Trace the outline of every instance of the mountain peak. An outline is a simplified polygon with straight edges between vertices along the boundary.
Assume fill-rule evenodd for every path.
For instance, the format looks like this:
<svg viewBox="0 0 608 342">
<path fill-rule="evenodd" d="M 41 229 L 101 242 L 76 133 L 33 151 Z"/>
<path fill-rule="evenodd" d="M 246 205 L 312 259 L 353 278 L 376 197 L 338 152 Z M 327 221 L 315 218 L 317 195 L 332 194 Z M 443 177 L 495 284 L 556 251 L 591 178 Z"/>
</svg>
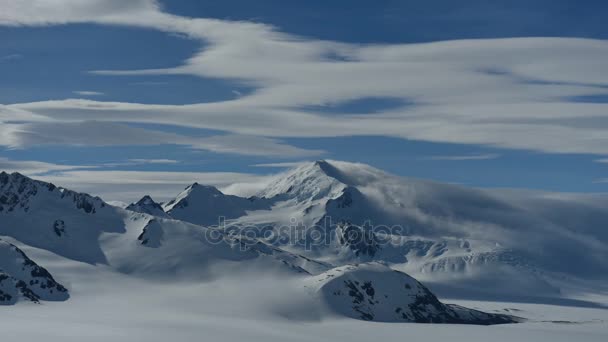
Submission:
<svg viewBox="0 0 608 342">
<path fill-rule="evenodd" d="M 302 164 L 297 167 L 279 175 L 265 189 L 259 193 L 259 197 L 272 198 L 278 196 L 296 197 L 299 200 L 317 199 L 340 191 L 347 185 L 341 179 L 340 174 L 336 167 L 326 160 L 319 160 Z"/>
<path fill-rule="evenodd" d="M 236 218 L 245 215 L 247 210 L 268 209 L 267 202 L 253 198 L 245 198 L 232 195 L 227 195 L 223 193 L 214 186 L 204 185 L 194 183 L 188 187 L 175 198 L 163 205 L 164 211 L 173 218 L 197 224 L 204 225 L 217 224 L 219 217 L 223 217 L 227 219 Z"/>
<path fill-rule="evenodd" d="M 190 202 L 194 201 L 195 202 L 201 201 L 206 202 L 215 198 L 226 196 L 219 190 L 215 186 L 206 185 L 202 185 L 196 182 L 185 188 L 176 198 L 175 198 L 163 205 L 164 211 L 168 213 L 173 210 L 179 208 L 184 208 L 189 206 Z"/>
<path fill-rule="evenodd" d="M 0 177 L 7 179 L 8 177 L 18 180 L 25 179 L 29 180 L 34 181 L 34 180 L 18 172 L 14 172 L 10 173 L 3 171 L 1 172 L 0 173 Z"/>
<path fill-rule="evenodd" d="M 161 205 L 153 200 L 149 195 L 145 195 L 138 201 L 127 206 L 126 209 L 132 211 L 136 212 L 149 214 L 155 216 L 164 217 L 168 216 L 163 209 Z"/>
<path fill-rule="evenodd" d="M 213 186 L 209 185 L 202 185 L 196 182 L 186 188 L 185 191 L 210 192 L 208 193 L 219 194 L 223 194 L 220 190 Z"/>
<path fill-rule="evenodd" d="M 10 174 L 3 172 L 0 175 L 0 212 L 12 212 L 15 210 L 20 210 L 27 212 L 35 198 L 44 197 L 39 201 L 59 200 L 70 199 L 77 209 L 81 209 L 87 213 L 95 213 L 97 209 L 105 207 L 105 202 L 98 197 L 94 197 L 85 193 L 80 193 L 62 188 L 58 188 L 54 184 L 32 179 L 18 172 L 14 172 Z M 51 197 L 41 195 L 44 193 L 49 193 Z"/>
<path fill-rule="evenodd" d="M 344 184 L 350 185 L 350 182 L 347 176 L 337 167 L 333 164 L 325 160 L 315 161 L 315 165 L 326 175 L 335 179 Z"/>
<path fill-rule="evenodd" d="M 323 159 L 320 159 L 313 162 L 313 164 L 317 166 L 322 167 L 324 165 L 329 165 L 329 162 L 327 160 Z"/>
<path fill-rule="evenodd" d="M 139 204 L 145 204 L 154 202 L 154 201 L 149 195 L 145 195 L 136 203 Z"/>
</svg>

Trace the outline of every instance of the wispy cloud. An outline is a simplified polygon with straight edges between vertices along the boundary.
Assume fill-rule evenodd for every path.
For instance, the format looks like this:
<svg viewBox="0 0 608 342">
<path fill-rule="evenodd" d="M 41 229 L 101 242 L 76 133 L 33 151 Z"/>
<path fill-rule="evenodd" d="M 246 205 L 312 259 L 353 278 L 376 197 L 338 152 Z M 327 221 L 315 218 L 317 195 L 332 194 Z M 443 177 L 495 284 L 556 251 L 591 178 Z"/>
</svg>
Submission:
<svg viewBox="0 0 608 342">
<path fill-rule="evenodd" d="M 76 170 L 72 171 L 58 172 L 36 178 L 61 185 L 67 188 L 100 196 L 106 200 L 119 201 L 129 203 L 137 200 L 145 194 L 150 195 L 159 200 L 166 200 L 173 197 L 188 185 L 196 182 L 216 186 L 226 193 L 236 194 L 248 196 L 253 194 L 270 180 L 270 177 L 243 173 L 225 172 L 167 172 L 145 171 L 119 171 Z"/>
<path fill-rule="evenodd" d="M 271 163 L 267 163 L 255 164 L 251 166 L 258 167 L 281 168 L 290 168 L 299 166 L 306 162 L 307 161 L 301 161 L 299 162 L 287 162 Z"/>
<path fill-rule="evenodd" d="M 600 158 L 602 159 L 598 159 L 594 160 L 594 162 L 599 163 L 607 163 L 608 165 L 608 158 Z"/>
<path fill-rule="evenodd" d="M 143 81 L 139 82 L 133 82 L 129 83 L 129 85 L 144 86 L 156 86 L 165 85 L 169 84 L 169 82 L 161 81 Z"/>
<path fill-rule="evenodd" d="M 18 172 L 26 175 L 33 176 L 44 174 L 51 172 L 65 171 L 94 168 L 96 166 L 76 165 L 70 165 L 50 163 L 38 161 L 24 160 L 14 160 L 3 157 L 0 157 L 0 171 L 10 172 Z"/>
<path fill-rule="evenodd" d="M 10 54 L 8 55 L 7 55 L 0 57 L 0 61 L 12 61 L 17 60 L 23 58 L 23 55 L 19 54 Z"/>
<path fill-rule="evenodd" d="M 78 91 L 73 91 L 74 94 L 85 96 L 99 96 L 106 95 L 102 92 L 94 91 L 88 91 L 80 90 Z"/>
<path fill-rule="evenodd" d="M 278 31 L 275 27 L 251 22 L 182 17 L 164 12 L 155 0 L 141 0 L 136 2 L 104 1 L 77 2 L 73 0 L 58 0 L 53 2 L 31 1 L 4 9 L 0 14 L 0 25 L 49 25 L 89 22 L 113 25 L 117 24 L 151 28 L 170 33 L 178 33 L 206 42 L 205 48 L 186 60 L 185 64 L 162 69 L 142 70 L 100 70 L 98 75 L 191 75 L 244 82 L 257 86 L 255 91 L 228 101 L 181 105 L 163 105 L 75 100 L 52 101 L 10 105 L 11 109 L 19 110 L 59 124 L 94 118 L 106 121 L 174 125 L 224 131 L 227 137 L 201 138 L 201 146 L 222 153 L 242 153 L 257 136 L 256 146 L 272 146 L 267 155 L 277 150 L 284 154 L 290 152 L 276 139 L 298 137 L 385 136 L 416 140 L 532 150 L 553 153 L 577 153 L 608 154 L 608 103 L 569 102 L 577 96 L 608 94 L 605 73 L 608 68 L 608 42 L 602 40 L 567 38 L 525 38 L 460 40 L 419 44 L 385 44 L 361 45 L 302 38 Z M 414 104 L 370 114 L 336 116 L 304 109 L 313 105 L 348 102 L 357 99 L 375 97 L 403 98 Z M 337 56 L 328 62 L 327 56 Z"/>
<path fill-rule="evenodd" d="M 15 148 L 29 147 L 39 145 L 97 146 L 125 146 L 132 145 L 137 146 L 178 145 L 188 146 L 197 150 L 204 150 L 219 153 L 224 153 L 259 156 L 286 157 L 301 157 L 318 156 L 325 151 L 299 148 L 285 143 L 278 139 L 246 135 L 230 134 L 202 137 L 195 137 L 136 127 L 118 123 L 97 121 L 63 122 L 51 121 L 0 125 L 0 143 Z M 16 115 L 12 115 L 11 120 L 17 120 Z"/>
<path fill-rule="evenodd" d="M 179 163 L 179 161 L 170 159 L 129 159 L 128 161 L 133 163 L 142 164 L 175 164 Z"/>
<path fill-rule="evenodd" d="M 470 155 L 453 155 L 431 156 L 427 157 L 424 159 L 431 160 L 454 161 L 466 161 L 483 160 L 487 160 L 499 158 L 502 155 L 498 154 L 472 154 Z"/>
<path fill-rule="evenodd" d="M 126 161 L 108 162 L 103 163 L 98 166 L 102 167 L 109 168 L 129 166 L 152 165 L 159 164 L 166 164 L 166 165 L 179 163 L 179 161 L 170 159 L 127 159 Z"/>
</svg>

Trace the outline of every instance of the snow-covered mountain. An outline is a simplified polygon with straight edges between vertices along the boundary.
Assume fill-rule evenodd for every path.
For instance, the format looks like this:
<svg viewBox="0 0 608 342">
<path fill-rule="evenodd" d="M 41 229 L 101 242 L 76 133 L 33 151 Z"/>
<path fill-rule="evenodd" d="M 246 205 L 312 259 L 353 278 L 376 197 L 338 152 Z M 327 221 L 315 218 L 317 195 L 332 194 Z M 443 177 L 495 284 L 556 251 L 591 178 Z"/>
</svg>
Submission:
<svg viewBox="0 0 608 342">
<path fill-rule="evenodd" d="M 408 275 L 377 263 L 348 265 L 335 268 L 307 280 L 305 287 L 313 291 L 316 299 L 324 303 L 328 308 L 348 317 L 371 321 L 396 322 L 440 323 L 478 324 L 483 325 L 511 323 L 518 322 L 517 318 L 505 315 L 484 313 L 476 310 L 441 303 L 429 289 Z"/>
<path fill-rule="evenodd" d="M 44 268 L 38 265 L 16 246 L 1 239 L 0 240 L 0 305 L 13 304 L 20 299 L 24 299 L 35 302 L 43 300 L 61 301 L 69 298 L 67 289 L 62 285 L 56 282 L 52 275 Z"/>
<path fill-rule="evenodd" d="M 100 198 L 68 190 L 49 183 L 33 180 L 18 173 L 9 174 L 2 172 L 0 176 L 0 235 L 10 236 L 32 246 L 46 249 L 69 258 L 92 263 L 105 262 L 105 257 L 99 246 L 99 236 L 105 232 L 119 232 L 123 231 L 122 219 L 117 214 L 115 208 L 108 205 Z"/>
<path fill-rule="evenodd" d="M 321 272 L 330 268 L 327 264 L 285 251 L 255 239 L 249 239 L 239 236 L 230 236 L 217 229 L 199 226 L 178 220 L 164 219 L 143 214 L 134 214 L 126 218 L 126 232 L 122 234 L 111 234 L 101 239 L 101 245 L 106 254 L 110 266 L 124 273 L 149 278 L 169 278 L 173 280 L 206 279 L 214 277 L 214 270 L 221 267 L 244 270 L 251 268 L 271 269 L 290 274 L 307 274 Z"/>
<path fill-rule="evenodd" d="M 209 267 L 224 262 L 241 262 L 246 269 L 250 262 L 262 264 L 269 268 L 275 268 L 304 273 L 322 271 L 329 267 L 324 264 L 274 247 L 254 239 L 236 236 L 230 236 L 223 232 L 173 219 L 166 215 L 134 212 L 133 209 L 141 210 L 158 209 L 151 199 L 144 198 L 128 210 L 111 206 L 98 198 L 57 187 L 52 184 L 34 180 L 17 173 L 11 174 L 1 173 L 0 178 L 0 202 L 2 206 L 0 225 L 0 235 L 8 236 L 28 245 L 50 251 L 70 259 L 95 264 L 104 264 L 122 272 L 152 277 L 162 277 L 168 273 L 177 276 L 206 278 L 209 274 Z M 193 194 L 195 199 L 200 199 L 205 187 L 197 185 L 189 188 L 188 194 Z M 180 203 L 184 204 L 191 197 L 185 196 Z M 238 197 L 232 196 L 227 199 L 238 202 Z"/>
<path fill-rule="evenodd" d="M 533 293 L 559 297 L 565 279 L 601 280 L 608 272 L 607 257 L 608 236 L 603 224 L 608 218 L 608 209 L 589 201 L 548 198 L 538 193 L 524 195 L 498 191 L 487 191 L 415 179 L 401 178 L 363 164 L 321 160 L 306 163 L 277 175 L 256 196 L 247 198 L 224 194 L 214 187 L 193 184 L 159 210 L 158 205 L 146 196 L 128 209 L 205 226 L 216 226 L 225 219 L 224 235 L 234 237 L 235 231 L 258 239 L 281 250 L 333 265 L 373 261 L 380 261 L 443 288 L 449 278 L 451 286 L 459 291 L 486 292 L 490 294 L 527 295 Z"/>
<path fill-rule="evenodd" d="M 300 222 L 308 233 L 296 236 L 304 242 L 283 238 L 271 240 L 282 248 L 337 265 L 354 262 L 379 260 L 430 282 L 444 283 L 450 278 L 454 286 L 502 294 L 519 295 L 534 293 L 558 296 L 563 278 L 589 279 L 598 280 L 608 273 L 608 238 L 604 223 L 608 218 L 608 209 L 574 198 L 550 200 L 538 193 L 519 197 L 499 191 L 487 191 L 421 180 L 397 177 L 367 165 L 335 161 L 318 161 L 303 164 L 276 177 L 258 196 L 271 202 L 271 209 L 252 211 L 229 222 L 228 226 L 288 227 Z M 308 241 L 315 233 L 323 242 Z"/>
<path fill-rule="evenodd" d="M 255 197 L 247 198 L 224 194 L 216 188 L 212 186 L 206 186 L 195 183 L 189 186 L 174 199 L 163 205 L 163 210 L 173 218 L 201 225 L 218 225 L 221 217 L 228 219 L 238 218 L 246 214 L 248 210 L 253 210 L 268 209 L 268 203 Z"/>
<path fill-rule="evenodd" d="M 146 195 L 138 201 L 127 206 L 125 209 L 136 212 L 143 213 L 155 216 L 166 218 L 170 217 L 164 210 L 161 205 L 153 200 L 149 195 Z"/>
<path fill-rule="evenodd" d="M 457 293 L 483 297 L 492 296 L 561 297 L 571 284 L 587 290 L 605 281 L 608 236 L 602 225 L 608 218 L 608 207 L 586 199 L 566 198 L 482 190 L 394 176 L 366 165 L 334 161 L 318 161 L 304 164 L 278 175 L 253 198 L 225 194 L 215 188 L 194 183 L 172 200 L 162 205 L 146 196 L 124 209 L 110 205 L 99 198 L 75 192 L 17 174 L 0 173 L 0 237 L 6 236 L 29 248 L 70 260 L 84 263 L 128 277 L 163 282 L 193 283 L 242 274 L 264 275 L 281 283 L 287 278 L 306 284 L 305 291 L 316 305 L 349 317 L 383 321 L 423 321 L 482 324 L 504 323 L 512 319 L 444 304 L 409 274 L 443 294 Z M 18 276 L 3 269 L 6 276 L 2 290 L 14 297 Z M 71 283 L 74 275 L 68 272 L 56 277 L 59 283 Z"/>
</svg>

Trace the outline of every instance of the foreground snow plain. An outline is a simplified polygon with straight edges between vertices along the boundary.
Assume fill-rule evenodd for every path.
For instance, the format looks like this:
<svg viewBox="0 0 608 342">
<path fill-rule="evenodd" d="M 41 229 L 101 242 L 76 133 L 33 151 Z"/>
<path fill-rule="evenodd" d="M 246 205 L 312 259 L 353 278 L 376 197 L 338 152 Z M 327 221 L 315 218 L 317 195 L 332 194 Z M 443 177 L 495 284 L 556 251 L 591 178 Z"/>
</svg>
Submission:
<svg viewBox="0 0 608 342">
<path fill-rule="evenodd" d="M 444 302 L 457 304 L 490 312 L 510 313 L 527 319 L 525 323 L 488 326 L 480 326 L 445 324 L 422 324 L 365 322 L 336 316 L 314 305 L 296 289 L 301 281 L 285 279 L 284 275 L 252 269 L 250 273 L 224 275 L 204 282 L 158 283 L 124 275 L 103 267 L 72 261 L 36 248 L 19 245 L 27 254 L 43 262 L 56 277 L 71 280 L 65 285 L 70 289 L 71 299 L 65 302 L 44 302 L 40 304 L 22 302 L 14 306 L 0 306 L 0 328 L 4 341 L 192 341 L 210 340 L 221 341 L 339 341 L 363 341 L 389 339 L 423 339 L 427 341 L 486 341 L 490 338 L 494 341 L 608 341 L 608 308 L 496 302 L 468 301 L 446 298 L 441 298 Z M 596 303 L 608 303 L 608 297 L 594 297 Z"/>
</svg>

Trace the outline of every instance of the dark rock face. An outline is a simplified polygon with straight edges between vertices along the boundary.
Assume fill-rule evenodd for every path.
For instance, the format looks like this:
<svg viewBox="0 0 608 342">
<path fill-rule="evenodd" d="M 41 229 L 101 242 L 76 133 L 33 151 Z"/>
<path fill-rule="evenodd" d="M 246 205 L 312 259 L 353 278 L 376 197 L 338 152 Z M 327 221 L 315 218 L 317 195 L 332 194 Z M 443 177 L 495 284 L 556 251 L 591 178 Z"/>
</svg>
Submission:
<svg viewBox="0 0 608 342">
<path fill-rule="evenodd" d="M 338 241 L 341 245 L 349 248 L 357 256 L 366 256 L 373 257 L 381 248 L 380 244 L 375 234 L 371 230 L 367 230 L 363 227 L 353 225 L 346 223 L 341 223 L 336 228 L 336 232 Z"/>
<path fill-rule="evenodd" d="M 344 191 L 342 195 L 339 197 L 330 201 L 334 201 L 334 205 L 338 208 L 348 208 L 352 206 L 353 204 L 353 197 L 351 191 Z"/>
<path fill-rule="evenodd" d="M 138 201 L 127 206 L 126 209 L 132 211 L 151 215 L 161 217 L 170 217 L 164 210 L 160 204 L 156 202 L 147 194 Z"/>
<path fill-rule="evenodd" d="M 48 300 L 59 301 L 68 299 L 69 295 L 67 289 L 62 285 L 55 281 L 52 275 L 44 268 L 38 265 L 32 260 L 22 251 L 14 245 L 0 239 L 0 304 L 13 304 L 20 298 L 36 302 L 43 300 Z"/>
<path fill-rule="evenodd" d="M 138 237 L 138 241 L 140 241 L 141 245 L 148 247 L 154 247 L 152 248 L 160 247 L 163 236 L 163 232 L 162 228 L 158 222 L 153 219 L 148 222 L 144 228 L 142 232 Z"/>
<path fill-rule="evenodd" d="M 56 235 L 59 237 L 63 236 L 65 233 L 65 222 L 63 221 L 64 220 L 58 219 L 54 222 L 53 227 L 53 229 Z"/>
</svg>

